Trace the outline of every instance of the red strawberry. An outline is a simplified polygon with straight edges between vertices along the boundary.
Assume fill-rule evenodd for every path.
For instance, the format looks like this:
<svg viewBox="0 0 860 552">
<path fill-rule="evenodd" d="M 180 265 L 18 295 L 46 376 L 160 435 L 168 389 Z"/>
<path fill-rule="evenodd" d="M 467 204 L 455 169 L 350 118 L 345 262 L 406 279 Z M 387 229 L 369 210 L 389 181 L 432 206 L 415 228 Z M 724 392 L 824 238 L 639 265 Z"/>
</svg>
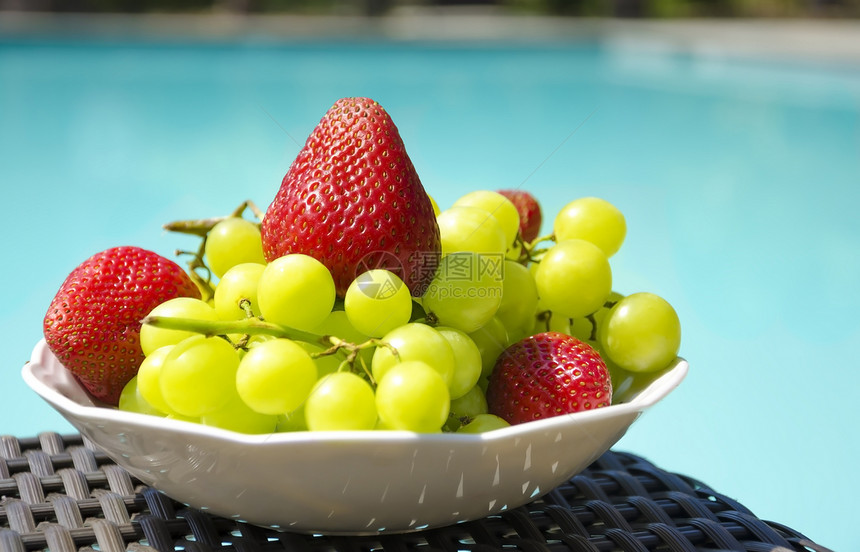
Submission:
<svg viewBox="0 0 860 552">
<path fill-rule="evenodd" d="M 487 400 L 490 412 L 513 424 L 606 406 L 610 404 L 612 395 L 610 375 L 604 362 L 596 351 L 589 345 L 571 336 L 556 332 L 546 332 L 531 336 L 511 345 L 500 355 L 490 376 L 487 391 Z"/>
<path fill-rule="evenodd" d="M 179 265 L 153 252 L 135 247 L 124 246 L 109 249 L 94 255 L 75 268 L 64 281 L 49 308 L 42 324 L 47 345 L 60 361 L 95 398 L 115 406 L 123 388 L 136 373 L 144 357 L 139 340 L 141 321 L 157 304 L 178 296 L 200 297 L 200 291 Z"/>
<path fill-rule="evenodd" d="M 431 202 L 406 151 L 398 130 L 385 110 L 376 102 L 367 98 L 344 98 L 334 104 L 313 131 L 289 169 L 262 222 L 262 238 L 265 257 L 269 261 L 292 252 L 313 256 L 329 268 L 335 280 L 338 295 L 342 296 L 354 278 L 370 268 L 386 268 L 398 274 L 415 296 L 420 296 L 429 284 L 439 260 L 441 248 L 440 236 Z"/>
<path fill-rule="evenodd" d="M 522 237 L 525 242 L 530 242 L 537 238 L 542 224 L 542 216 L 540 206 L 535 197 L 530 193 L 526 191 L 517 189 L 498 190 L 498 192 L 507 198 L 515 205 L 520 217 L 520 232 Z"/>
</svg>

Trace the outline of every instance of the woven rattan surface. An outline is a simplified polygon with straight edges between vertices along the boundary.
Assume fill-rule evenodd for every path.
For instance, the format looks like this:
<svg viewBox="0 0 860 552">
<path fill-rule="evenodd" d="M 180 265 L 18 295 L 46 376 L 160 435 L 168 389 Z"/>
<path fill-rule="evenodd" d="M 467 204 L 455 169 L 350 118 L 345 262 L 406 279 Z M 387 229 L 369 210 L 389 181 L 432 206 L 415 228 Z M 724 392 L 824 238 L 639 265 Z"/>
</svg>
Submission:
<svg viewBox="0 0 860 552">
<path fill-rule="evenodd" d="M 698 551 L 725 550 L 759 552 L 764 551 L 829 551 L 796 531 L 777 523 L 760 520 L 742 505 L 691 478 L 666 472 L 634 454 L 610 451 L 578 475 L 531 504 L 483 519 L 411 534 L 362 537 L 341 537 L 280 533 L 221 518 L 189 508 L 140 483 L 79 435 L 44 433 L 32 438 L 0 437 L 0 552 L 49 549 L 53 551 L 94 550 L 109 552 L 128 550 L 205 550 L 335 552 L 394 551 L 489 551 L 503 549 L 529 551 Z"/>
</svg>

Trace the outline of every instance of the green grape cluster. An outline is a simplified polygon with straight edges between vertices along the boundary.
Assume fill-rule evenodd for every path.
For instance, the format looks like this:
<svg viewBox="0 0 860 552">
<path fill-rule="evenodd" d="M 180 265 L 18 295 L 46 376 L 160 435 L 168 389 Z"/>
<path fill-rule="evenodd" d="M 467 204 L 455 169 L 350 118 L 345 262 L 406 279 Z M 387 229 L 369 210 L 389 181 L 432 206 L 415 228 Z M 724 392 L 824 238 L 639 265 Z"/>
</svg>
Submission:
<svg viewBox="0 0 860 552">
<path fill-rule="evenodd" d="M 331 272 L 311 255 L 289 254 L 267 263 L 262 257 L 259 225 L 233 215 L 208 228 L 202 250 L 213 277 L 211 297 L 174 299 L 157 306 L 146 319 L 139 338 L 146 358 L 119 403 L 122 409 L 250 433 L 350 430 L 404 430 L 423 433 L 448 432 L 477 433 L 508 425 L 488 412 L 484 389 L 498 358 L 510 344 L 540 332 L 554 331 L 572 335 L 593 345 L 609 365 L 616 388 L 632 393 L 673 362 L 680 348 L 680 322 L 672 305 L 653 293 L 622 294 L 614 291 L 610 258 L 620 249 L 626 234 L 626 220 L 616 207 L 599 198 L 581 198 L 563 206 L 553 221 L 553 233 L 525 244 L 520 234 L 518 209 L 500 193 L 483 190 L 466 194 L 442 211 L 433 200 L 441 235 L 442 259 L 424 295 L 415 299 L 395 272 L 379 268 L 360 273 L 339 299 Z"/>
</svg>

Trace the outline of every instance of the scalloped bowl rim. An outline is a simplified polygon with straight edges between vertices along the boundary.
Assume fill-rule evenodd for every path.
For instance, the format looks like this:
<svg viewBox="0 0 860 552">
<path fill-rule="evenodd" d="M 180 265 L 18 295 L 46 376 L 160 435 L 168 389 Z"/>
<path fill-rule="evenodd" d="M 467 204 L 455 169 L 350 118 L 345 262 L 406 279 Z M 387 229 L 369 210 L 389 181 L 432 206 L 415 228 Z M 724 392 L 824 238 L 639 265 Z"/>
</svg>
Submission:
<svg viewBox="0 0 860 552">
<path fill-rule="evenodd" d="M 477 434 L 420 434 L 404 431 L 365 431 L 295 432 L 249 435 L 191 422 L 122 411 L 95 403 L 40 339 L 21 373 L 25 383 L 114 461 L 142 481 L 182 503 L 220 515 L 279 530 L 349 535 L 410 532 L 480 518 L 532 501 L 576 474 L 616 443 L 638 417 L 679 385 L 688 372 L 688 363 L 680 357 L 654 381 L 627 402 L 578 413 L 553 417 Z"/>
<path fill-rule="evenodd" d="M 573 416 L 576 420 L 584 420 L 589 417 L 605 417 L 621 411 L 630 412 L 642 412 L 660 401 L 682 382 L 688 372 L 688 362 L 679 356 L 667 371 L 629 402 L 609 405 L 598 409 L 553 417 L 476 434 L 453 433 L 423 434 L 406 431 L 387 430 L 347 431 L 306 431 L 260 434 L 247 434 L 187 421 L 160 417 L 120 410 L 104 405 L 99 405 L 87 397 L 90 404 L 82 404 L 70 398 L 44 382 L 34 373 L 33 368 L 41 358 L 39 348 L 49 349 L 41 339 L 34 350 L 34 358 L 23 367 L 22 376 L 29 387 L 51 405 L 78 417 L 96 420 L 109 419 L 147 427 L 161 431 L 172 428 L 248 444 L 303 441 L 366 441 L 411 439 L 416 440 L 448 440 L 481 441 L 510 438 L 534 431 L 539 428 L 549 428 L 570 423 Z"/>
</svg>

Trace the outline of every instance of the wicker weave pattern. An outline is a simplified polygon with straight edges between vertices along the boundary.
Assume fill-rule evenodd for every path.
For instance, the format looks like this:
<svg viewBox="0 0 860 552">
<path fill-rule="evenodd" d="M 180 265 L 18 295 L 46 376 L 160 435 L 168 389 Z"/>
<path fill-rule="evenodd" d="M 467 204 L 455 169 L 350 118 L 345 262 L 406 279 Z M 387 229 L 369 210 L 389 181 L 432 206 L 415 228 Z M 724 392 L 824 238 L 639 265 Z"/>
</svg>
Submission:
<svg viewBox="0 0 860 552">
<path fill-rule="evenodd" d="M 48 549 L 57 552 L 98 549 L 107 552 L 130 550 L 187 551 L 229 550 L 248 551 L 345 552 L 382 551 L 467 551 L 488 552 L 504 548 L 525 551 L 635 552 L 658 550 L 683 552 L 721 550 L 760 552 L 829 551 L 788 527 L 758 519 L 742 505 L 690 478 L 666 472 L 632 454 L 609 451 L 583 472 L 531 504 L 486 519 L 412 534 L 365 537 L 314 536 L 275 532 L 217 517 L 189 508 L 138 482 L 79 435 L 42 434 L 35 438 L 0 437 L 0 552 Z"/>
</svg>

